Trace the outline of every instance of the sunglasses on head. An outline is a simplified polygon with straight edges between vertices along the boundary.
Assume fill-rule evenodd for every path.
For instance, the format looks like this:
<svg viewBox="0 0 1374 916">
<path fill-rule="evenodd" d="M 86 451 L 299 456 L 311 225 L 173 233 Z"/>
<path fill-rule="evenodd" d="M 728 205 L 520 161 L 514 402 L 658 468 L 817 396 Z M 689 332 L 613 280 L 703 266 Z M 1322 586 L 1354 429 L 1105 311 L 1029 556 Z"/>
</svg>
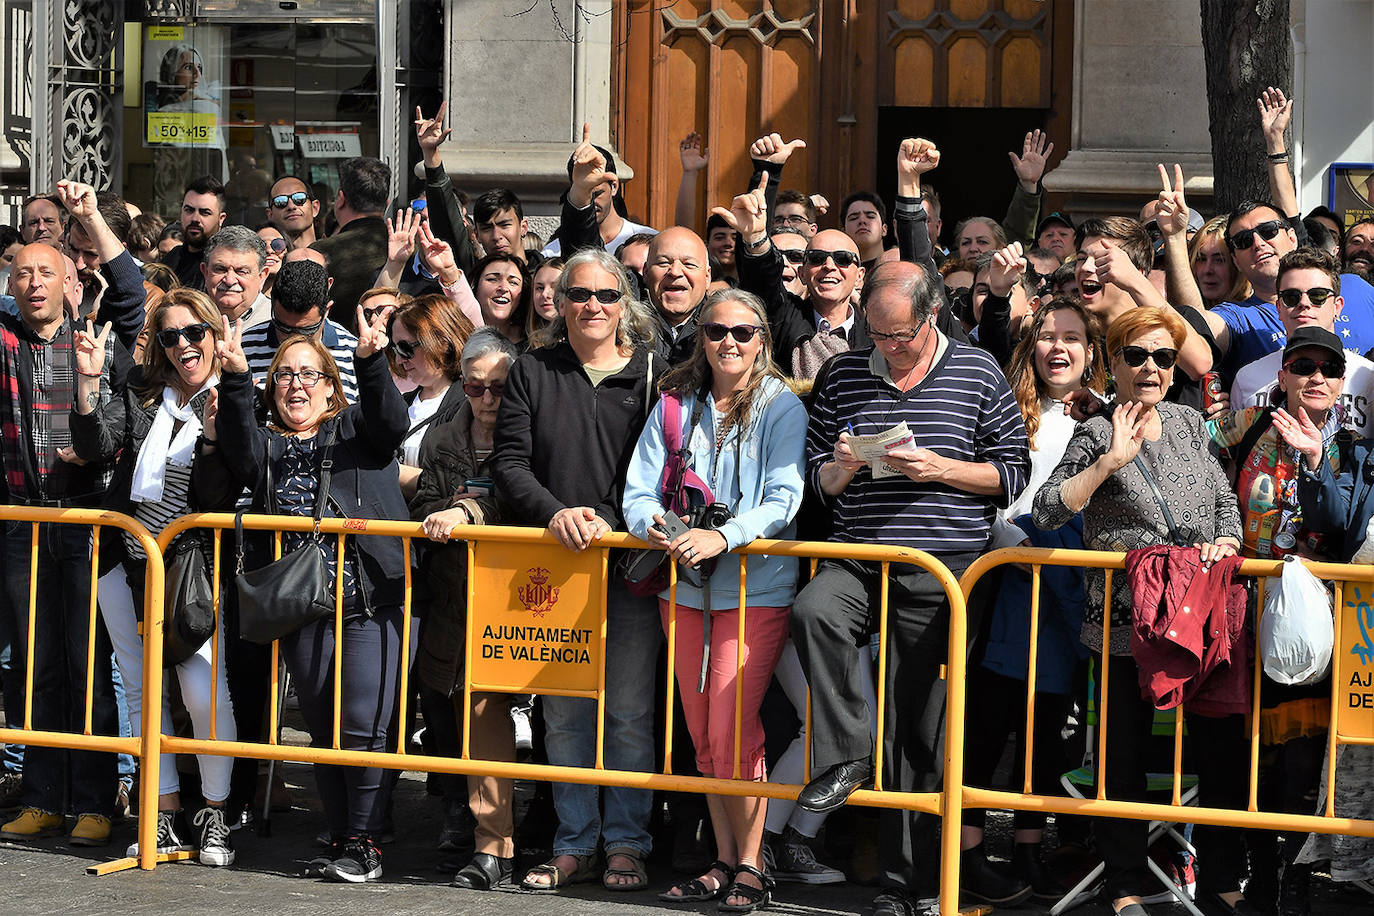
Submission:
<svg viewBox="0 0 1374 916">
<path fill-rule="evenodd" d="M 1312 306 L 1321 307 L 1326 301 L 1334 295 L 1334 291 L 1329 288 L 1312 288 L 1307 290 L 1295 289 L 1286 289 L 1278 292 L 1278 301 L 1288 308 L 1293 309 L 1299 306 L 1305 293 Z"/>
<path fill-rule="evenodd" d="M 576 303 L 586 303 L 594 297 L 599 303 L 608 305 L 617 303 L 623 298 L 621 291 L 617 288 L 603 288 L 594 290 L 584 287 L 569 287 L 565 294 L 565 298 Z"/>
<path fill-rule="evenodd" d="M 845 250 L 828 251 L 819 249 L 810 249 L 805 252 L 806 261 L 810 266 L 817 267 L 824 266 L 828 259 L 833 261 L 837 268 L 844 269 L 859 263 L 860 258 L 858 254 Z"/>
<path fill-rule="evenodd" d="M 1344 378 L 1345 366 L 1342 361 L 1329 359 L 1320 361 L 1309 357 L 1299 357 L 1284 364 L 1284 369 L 1291 374 L 1303 377 L 1311 376 L 1319 369 L 1324 377 L 1328 379 Z"/>
<path fill-rule="evenodd" d="M 802 249 L 778 249 L 784 260 L 793 265 L 800 265 L 806 260 L 807 254 L 806 250 Z"/>
<path fill-rule="evenodd" d="M 1283 229 L 1287 228 L 1287 222 L 1280 220 L 1273 220 L 1259 224 L 1251 229 L 1239 231 L 1232 235 L 1227 237 L 1226 243 L 1233 251 L 1246 250 L 1253 246 L 1256 234 L 1265 241 L 1272 241 Z"/>
<path fill-rule="evenodd" d="M 1160 370 L 1167 370 L 1173 367 L 1177 361 L 1178 351 L 1173 348 L 1162 348 L 1150 351 L 1138 346 L 1126 346 L 1119 351 L 1121 356 L 1128 366 L 1135 368 L 1143 366 L 1147 359 L 1151 359 Z"/>
<path fill-rule="evenodd" d="M 413 342 L 400 340 L 393 340 L 389 343 L 389 347 L 398 359 L 403 360 L 408 360 L 413 358 L 417 349 Z"/>
<path fill-rule="evenodd" d="M 188 343 L 195 344 L 202 342 L 210 329 L 210 325 L 205 323 L 198 323 L 179 328 L 164 328 L 157 333 L 156 338 L 162 347 L 169 349 L 177 346 L 181 337 L 185 337 Z"/>
<path fill-rule="evenodd" d="M 289 204 L 293 204 L 299 207 L 305 205 L 310 199 L 309 194 L 303 191 L 299 192 L 295 192 L 289 195 L 278 195 L 272 198 L 271 203 L 272 207 L 276 209 L 285 209 Z"/>
<path fill-rule="evenodd" d="M 489 384 L 485 384 L 478 382 L 467 382 L 462 385 L 462 389 L 465 394 L 472 398 L 478 398 L 483 397 L 486 392 L 490 391 L 493 397 L 499 398 L 503 396 L 504 386 L 504 381 L 498 381 Z"/>
<path fill-rule="evenodd" d="M 749 325 L 739 325 L 729 326 L 718 323 L 705 323 L 699 325 L 707 340 L 714 342 L 722 342 L 728 333 L 735 341 L 742 344 L 750 342 L 761 329 L 759 326 Z"/>
</svg>

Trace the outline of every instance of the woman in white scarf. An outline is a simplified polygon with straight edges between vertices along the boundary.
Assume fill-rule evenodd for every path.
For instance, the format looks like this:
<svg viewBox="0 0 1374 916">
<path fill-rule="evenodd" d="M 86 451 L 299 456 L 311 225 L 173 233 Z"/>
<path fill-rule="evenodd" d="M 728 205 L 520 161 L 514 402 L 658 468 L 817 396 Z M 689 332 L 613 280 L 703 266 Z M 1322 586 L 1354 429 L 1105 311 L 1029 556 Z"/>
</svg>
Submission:
<svg viewBox="0 0 1374 916">
<path fill-rule="evenodd" d="M 97 335 L 91 326 L 75 335 L 77 382 L 71 419 L 73 447 L 79 460 L 108 460 L 119 455 L 108 493 L 108 507 L 134 516 L 155 536 L 173 520 L 189 511 L 190 469 L 197 450 L 213 449 L 219 363 L 215 346 L 222 333 L 219 311 L 203 293 L 178 288 L 168 293 L 151 314 L 141 361 L 131 372 L 123 403 L 100 403 L 99 380 L 105 369 L 105 343 L 109 325 Z M 197 836 L 191 833 L 180 810 L 179 780 L 174 755 L 163 755 L 159 791 L 158 852 L 199 849 L 202 865 L 230 865 L 234 858 L 223 806 L 229 792 L 233 758 L 203 755 L 198 758 L 206 806 L 193 818 Z M 141 733 L 142 642 L 138 632 L 137 609 L 142 608 L 146 558 L 136 539 L 124 537 L 122 562 L 98 582 L 99 603 L 124 683 L 133 734 Z M 225 675 L 221 626 L 214 637 L 220 641 L 219 664 L 211 666 L 211 642 L 175 667 L 197 739 L 209 737 L 212 717 L 218 739 L 235 740 L 236 730 Z M 172 732 L 170 709 L 163 703 L 163 732 Z"/>
</svg>

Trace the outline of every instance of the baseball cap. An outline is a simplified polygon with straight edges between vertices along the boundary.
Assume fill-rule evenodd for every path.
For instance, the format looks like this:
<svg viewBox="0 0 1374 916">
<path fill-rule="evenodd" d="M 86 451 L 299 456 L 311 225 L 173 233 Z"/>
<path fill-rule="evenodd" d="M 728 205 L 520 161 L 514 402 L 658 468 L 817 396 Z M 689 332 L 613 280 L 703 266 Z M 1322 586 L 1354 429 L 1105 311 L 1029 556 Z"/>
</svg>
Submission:
<svg viewBox="0 0 1374 916">
<path fill-rule="evenodd" d="M 1345 361 L 1345 350 L 1339 337 L 1331 331 L 1312 325 L 1306 325 L 1298 328 L 1288 336 L 1282 355 L 1285 360 L 1294 352 L 1305 347 L 1316 347 L 1326 350 L 1334 355 L 1343 362 Z"/>
<path fill-rule="evenodd" d="M 1075 231 L 1076 227 L 1071 218 L 1066 214 L 1060 211 L 1055 211 L 1042 218 L 1036 228 L 1037 238 L 1050 223 L 1057 223 L 1066 227 L 1071 231 Z"/>
</svg>

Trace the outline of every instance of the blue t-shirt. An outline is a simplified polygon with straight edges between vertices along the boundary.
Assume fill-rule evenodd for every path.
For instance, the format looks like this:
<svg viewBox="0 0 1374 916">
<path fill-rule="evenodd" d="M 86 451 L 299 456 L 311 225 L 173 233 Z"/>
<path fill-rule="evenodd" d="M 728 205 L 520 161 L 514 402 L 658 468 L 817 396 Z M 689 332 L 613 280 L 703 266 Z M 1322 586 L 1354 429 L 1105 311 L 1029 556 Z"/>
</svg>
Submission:
<svg viewBox="0 0 1374 916">
<path fill-rule="evenodd" d="M 1239 369 L 1264 356 L 1281 349 L 1286 344 L 1286 334 L 1274 305 L 1254 296 L 1239 303 L 1221 303 L 1210 310 L 1225 322 L 1230 335 L 1230 349 L 1218 368 L 1228 386 Z M 1341 274 L 1341 286 L 1344 306 L 1336 318 L 1334 329 L 1349 349 L 1364 353 L 1374 347 L 1374 287 L 1354 274 Z"/>
</svg>

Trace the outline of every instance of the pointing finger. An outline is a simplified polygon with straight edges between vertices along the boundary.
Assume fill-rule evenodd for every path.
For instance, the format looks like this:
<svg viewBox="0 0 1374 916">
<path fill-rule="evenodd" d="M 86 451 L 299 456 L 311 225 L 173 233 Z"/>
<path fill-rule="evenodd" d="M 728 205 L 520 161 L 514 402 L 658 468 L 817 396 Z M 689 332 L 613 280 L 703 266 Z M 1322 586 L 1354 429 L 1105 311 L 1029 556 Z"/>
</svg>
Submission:
<svg viewBox="0 0 1374 916">
<path fill-rule="evenodd" d="M 762 170 L 759 184 L 756 190 L 761 192 L 765 192 L 769 181 L 769 172 L 766 170 Z"/>
<path fill-rule="evenodd" d="M 584 122 L 582 142 L 585 144 L 591 144 L 591 126 L 590 122 Z"/>
<path fill-rule="evenodd" d="M 1159 163 L 1157 166 L 1162 186 L 1162 190 L 1167 193 L 1172 191 L 1167 172 L 1163 164 Z"/>
</svg>

